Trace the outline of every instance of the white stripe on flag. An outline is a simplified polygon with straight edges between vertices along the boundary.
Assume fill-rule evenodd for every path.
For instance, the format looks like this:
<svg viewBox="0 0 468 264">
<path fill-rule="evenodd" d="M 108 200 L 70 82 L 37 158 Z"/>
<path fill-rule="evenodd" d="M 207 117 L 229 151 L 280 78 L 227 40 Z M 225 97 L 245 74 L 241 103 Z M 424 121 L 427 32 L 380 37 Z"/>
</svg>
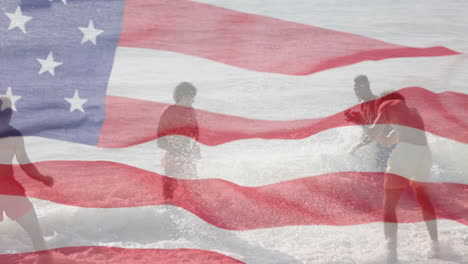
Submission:
<svg viewBox="0 0 468 264">
<path fill-rule="evenodd" d="M 253 139 L 236 141 L 213 147 L 201 145 L 202 158 L 198 164 L 198 178 L 203 179 L 217 178 L 222 179 L 245 186 L 260 186 L 304 177 L 313 176 L 329 173 L 353 171 L 370 172 L 376 171 L 375 164 L 375 146 L 364 147 L 353 157 L 348 152 L 357 140 L 362 131 L 360 127 L 345 127 L 336 129 L 331 129 L 302 140 L 267 140 Z M 165 174 L 160 163 L 164 152 L 157 147 L 156 141 L 146 143 L 122 149 L 110 149 L 33 137 L 25 137 L 26 148 L 32 162 L 61 160 L 108 161 L 125 164 L 148 171 Z M 447 182 L 468 184 L 468 180 L 465 176 L 468 172 L 468 165 L 465 160 L 468 155 L 468 145 L 427 133 L 434 161 L 432 177 L 429 182 Z"/>
<path fill-rule="evenodd" d="M 257 119 L 284 120 L 323 117 L 336 113 L 358 103 L 353 90 L 353 78 L 359 74 L 367 74 L 370 80 L 372 90 L 376 94 L 389 89 L 395 90 L 411 86 L 418 86 L 436 92 L 450 91 L 468 93 L 468 77 L 463 69 L 468 67 L 468 59 L 465 55 L 440 57 L 391 59 L 375 62 L 366 62 L 316 73 L 309 76 L 290 76 L 278 74 L 255 72 L 192 56 L 164 51 L 132 48 L 118 48 L 108 88 L 108 95 L 119 96 L 168 103 L 173 103 L 172 94 L 175 86 L 182 81 L 192 82 L 198 89 L 194 106 L 199 109 L 225 114 Z"/>
</svg>

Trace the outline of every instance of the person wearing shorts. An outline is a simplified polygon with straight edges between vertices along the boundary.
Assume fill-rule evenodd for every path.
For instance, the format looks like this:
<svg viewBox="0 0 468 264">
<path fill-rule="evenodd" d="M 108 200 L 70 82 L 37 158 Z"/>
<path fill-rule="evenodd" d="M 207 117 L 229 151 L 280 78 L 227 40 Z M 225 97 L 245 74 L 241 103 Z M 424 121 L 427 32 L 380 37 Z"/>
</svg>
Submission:
<svg viewBox="0 0 468 264">
<path fill-rule="evenodd" d="M 386 176 L 385 179 L 384 185 L 386 189 L 390 189 L 412 187 L 417 187 L 419 182 L 427 182 L 430 177 L 430 173 L 432 165 L 432 155 L 430 150 L 427 145 L 418 145 L 404 142 L 400 142 L 393 151 L 389 159 L 386 175 L 398 175 L 403 176 L 398 178 L 394 177 Z"/>
<path fill-rule="evenodd" d="M 424 221 L 425 221 L 434 248 L 438 246 L 438 235 L 436 217 L 435 210 L 430 200 L 427 192 L 425 183 L 430 177 L 430 173 L 432 165 L 432 157 L 431 152 L 427 144 L 427 139 L 424 129 L 424 123 L 417 109 L 408 107 L 403 96 L 396 91 L 381 98 L 379 103 L 378 116 L 371 127 L 365 126 L 366 134 L 373 139 L 383 144 L 388 145 L 397 144 L 389 158 L 384 180 L 384 232 L 389 250 L 389 262 L 394 263 L 397 258 L 397 221 L 396 208 L 401 195 L 408 187 L 412 188 L 416 200 L 421 208 Z M 385 132 L 386 125 L 378 125 L 381 124 L 390 124 L 393 129 L 389 134 Z M 410 124 L 421 129 L 410 128 L 406 126 L 394 124 Z"/>
<path fill-rule="evenodd" d="M 15 128 L 10 125 L 10 121 L 12 116 L 11 101 L 7 96 L 0 96 L 0 126 L 0 223 L 5 215 L 19 224 L 27 233 L 32 241 L 34 249 L 38 251 L 46 249 L 46 244 L 33 206 L 27 197 L 25 188 L 14 178 L 14 172 L 12 163 L 14 157 L 18 162 L 22 170 L 31 178 L 41 182 L 47 186 L 53 186 L 54 181 L 51 177 L 41 174 L 29 159 L 25 150 L 23 135 Z"/>
<path fill-rule="evenodd" d="M 16 220 L 19 219 L 33 208 L 32 204 L 26 196 L 26 192 L 22 185 L 13 177 L 13 170 L 11 165 L 6 165 L 2 164 L 0 167 L 0 194 L 1 192 L 0 201 L 0 222 L 4 221 L 3 220 L 3 216 L 5 215 L 12 220 Z"/>
</svg>

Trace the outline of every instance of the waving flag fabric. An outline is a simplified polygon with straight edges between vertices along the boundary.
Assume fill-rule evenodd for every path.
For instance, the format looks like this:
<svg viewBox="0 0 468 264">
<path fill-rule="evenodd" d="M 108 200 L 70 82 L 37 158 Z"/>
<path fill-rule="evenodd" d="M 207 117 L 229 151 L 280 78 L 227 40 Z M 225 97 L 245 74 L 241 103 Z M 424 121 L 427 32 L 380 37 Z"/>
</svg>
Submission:
<svg viewBox="0 0 468 264">
<path fill-rule="evenodd" d="M 423 127 L 404 119 L 391 125 L 426 131 L 433 156 L 432 178 L 425 181 L 436 211 L 441 233 L 450 233 L 457 244 L 450 260 L 468 261 L 468 256 L 462 254 L 467 237 L 468 201 L 467 158 L 468 128 L 466 61 L 468 22 L 461 10 L 468 8 L 467 4 L 457 1 L 428 4 L 416 1 L 407 5 L 384 0 L 358 7 L 351 1 L 340 3 L 324 1 L 260 1 L 116 0 L 0 0 L 0 93 L 10 98 L 11 104 L 0 109 L 13 111 L 11 126 L 20 131 L 30 160 L 40 172 L 54 178 L 55 186 L 49 187 L 28 177 L 21 167 L 0 155 L 0 200 L 1 213 L 11 218 L 11 204 L 22 204 L 26 196 L 33 203 L 50 252 L 55 260 L 41 259 L 47 263 L 344 263 L 363 262 L 375 243 L 383 241 L 382 229 L 384 170 L 376 168 L 371 145 L 356 157 L 347 153 L 362 134 L 362 127 L 345 119 L 345 111 L 356 111 L 375 101 L 357 102 L 352 88 L 355 75 L 367 74 L 375 94 L 390 89 L 400 91 L 410 106 L 417 108 L 424 122 Z M 197 179 L 164 174 L 164 151 L 157 146 L 159 141 L 175 135 L 190 138 L 193 127 L 183 125 L 158 133 L 158 123 L 165 108 L 173 103 L 172 90 L 181 81 L 192 82 L 198 89 L 194 104 L 200 135 L 191 139 L 201 146 Z M 4 217 L 0 225 L 0 263 L 33 263 L 47 251 L 37 252 L 25 231 Z M 399 202 L 398 220 L 406 230 L 425 221 L 409 188 Z M 170 202 L 163 197 L 164 181 L 178 186 Z M 427 263 L 408 251 L 409 263 Z M 0 138 L 0 144 L 7 147 L 7 139 L 18 134 L 9 134 Z M 408 250 L 419 250 L 418 242 L 412 242 Z M 396 178 L 408 178 L 412 175 L 391 175 Z M 362 240 L 354 237 L 355 232 L 362 233 Z M 13 172 L 15 183 L 6 175 Z M 352 254 L 353 250 L 363 250 L 362 254 Z"/>
</svg>

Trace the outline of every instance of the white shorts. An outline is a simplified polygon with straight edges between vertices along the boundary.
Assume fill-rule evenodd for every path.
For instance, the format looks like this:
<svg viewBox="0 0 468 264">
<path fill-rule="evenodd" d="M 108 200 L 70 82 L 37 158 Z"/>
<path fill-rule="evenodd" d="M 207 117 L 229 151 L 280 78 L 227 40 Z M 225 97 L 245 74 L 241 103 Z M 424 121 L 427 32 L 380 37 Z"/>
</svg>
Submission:
<svg viewBox="0 0 468 264">
<path fill-rule="evenodd" d="M 432 165 L 432 155 L 430 150 L 427 145 L 417 145 L 403 142 L 399 142 L 393 151 L 390 157 L 388 162 L 387 173 L 395 174 L 403 177 L 412 181 L 422 182 L 426 182 L 430 178 L 430 174 Z"/>
</svg>

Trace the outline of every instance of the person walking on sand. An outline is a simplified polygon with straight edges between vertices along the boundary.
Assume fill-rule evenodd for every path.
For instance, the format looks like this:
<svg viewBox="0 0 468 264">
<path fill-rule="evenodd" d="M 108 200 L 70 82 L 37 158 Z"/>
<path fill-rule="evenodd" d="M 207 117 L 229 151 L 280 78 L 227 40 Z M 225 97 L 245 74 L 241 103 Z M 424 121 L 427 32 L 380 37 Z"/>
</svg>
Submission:
<svg viewBox="0 0 468 264">
<path fill-rule="evenodd" d="M 421 208 L 423 217 L 432 242 L 431 246 L 431 250 L 436 254 L 438 250 L 438 235 L 435 209 L 430 201 L 425 182 L 429 179 L 432 165 L 432 155 L 427 143 L 427 138 L 425 133 L 423 120 L 417 109 L 408 107 L 403 96 L 397 92 L 394 92 L 381 98 L 379 105 L 377 118 L 372 125 L 364 127 L 366 133 L 372 139 L 386 145 L 397 144 L 390 156 L 384 178 L 384 232 L 387 243 L 388 253 L 388 263 L 395 263 L 397 260 L 397 234 L 398 222 L 396 212 L 397 204 L 403 192 L 408 187 L 412 188 L 416 200 Z M 390 124 L 393 129 L 389 134 L 385 132 L 385 125 L 378 124 Z M 411 124 L 419 129 L 393 124 Z"/>
</svg>

